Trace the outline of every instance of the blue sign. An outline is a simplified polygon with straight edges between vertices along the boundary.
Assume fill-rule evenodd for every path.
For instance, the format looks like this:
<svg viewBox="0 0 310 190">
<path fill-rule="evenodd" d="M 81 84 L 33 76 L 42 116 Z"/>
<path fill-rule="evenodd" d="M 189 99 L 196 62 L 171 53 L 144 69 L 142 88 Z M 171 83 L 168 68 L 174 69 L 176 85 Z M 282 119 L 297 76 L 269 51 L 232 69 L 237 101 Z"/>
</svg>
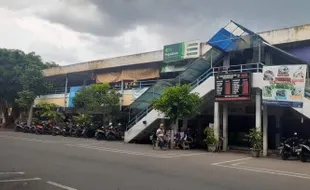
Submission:
<svg viewBox="0 0 310 190">
<path fill-rule="evenodd" d="M 74 107 L 73 102 L 72 101 L 75 96 L 76 92 L 77 92 L 83 87 L 81 86 L 75 86 L 77 87 L 72 87 L 70 88 L 69 99 L 68 107 Z"/>
</svg>

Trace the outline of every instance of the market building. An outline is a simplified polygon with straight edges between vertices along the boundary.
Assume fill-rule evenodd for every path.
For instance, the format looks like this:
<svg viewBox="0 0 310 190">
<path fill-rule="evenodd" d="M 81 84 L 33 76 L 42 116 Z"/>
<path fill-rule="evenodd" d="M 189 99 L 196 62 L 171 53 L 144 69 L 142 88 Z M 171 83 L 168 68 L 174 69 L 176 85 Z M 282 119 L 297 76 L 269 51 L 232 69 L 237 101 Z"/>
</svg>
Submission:
<svg viewBox="0 0 310 190">
<path fill-rule="evenodd" d="M 224 137 L 224 151 L 229 146 L 247 146 L 246 135 L 250 128 L 254 127 L 263 132 L 264 142 L 264 155 L 267 155 L 267 149 L 276 149 L 282 137 L 287 137 L 295 131 L 302 135 L 310 136 L 309 121 L 310 113 L 309 100 L 307 96 L 309 88 L 307 84 L 308 70 L 307 65 L 310 60 L 310 25 L 305 25 L 256 33 L 242 26 L 235 22 L 231 21 L 217 32 L 208 42 L 192 41 L 163 46 L 163 50 L 76 64 L 45 70 L 44 74 L 47 80 L 51 81 L 58 87 L 38 98 L 36 102 L 50 102 L 69 110 L 73 107 L 72 100 L 79 89 L 94 83 L 110 83 L 111 87 L 117 88 L 122 95 L 121 101 L 122 109 L 128 112 L 127 130 L 125 134 L 125 142 L 138 142 L 148 138 L 149 133 L 155 129 L 161 121 L 165 119 L 164 115 L 153 109 L 150 105 L 150 101 L 160 96 L 166 88 L 178 84 L 192 84 L 192 92 L 197 92 L 204 100 L 200 115 L 194 115 L 179 122 L 180 126 L 187 126 L 196 130 L 201 134 L 204 127 L 213 125 L 217 138 Z"/>
</svg>

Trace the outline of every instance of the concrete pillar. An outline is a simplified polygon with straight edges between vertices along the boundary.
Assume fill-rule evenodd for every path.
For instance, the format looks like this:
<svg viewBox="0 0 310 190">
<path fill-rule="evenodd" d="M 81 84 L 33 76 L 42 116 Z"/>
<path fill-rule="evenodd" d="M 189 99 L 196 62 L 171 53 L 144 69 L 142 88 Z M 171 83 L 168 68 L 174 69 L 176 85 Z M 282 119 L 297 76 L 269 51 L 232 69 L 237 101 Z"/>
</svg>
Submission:
<svg viewBox="0 0 310 190">
<path fill-rule="evenodd" d="M 220 116 L 219 118 L 220 114 L 219 104 L 218 102 L 214 102 L 214 134 L 216 139 L 219 140 L 219 130 L 220 118 L 219 120 Z"/>
<path fill-rule="evenodd" d="M 83 80 L 82 86 L 85 87 L 87 85 L 87 81 L 88 80 L 84 79 Z"/>
<path fill-rule="evenodd" d="M 68 87 L 68 74 L 66 74 L 65 84 L 65 88 L 64 103 L 64 111 L 67 106 L 67 99 L 68 89 L 67 91 Z"/>
<path fill-rule="evenodd" d="M 267 156 L 268 154 L 268 111 L 267 106 L 264 106 L 263 113 L 263 156 Z"/>
<path fill-rule="evenodd" d="M 256 94 L 256 117 L 255 122 L 256 128 L 258 131 L 262 131 L 261 122 L 261 94 L 260 90 L 257 89 Z"/>
<path fill-rule="evenodd" d="M 223 151 L 227 151 L 228 147 L 228 106 L 229 105 L 225 104 L 223 106 Z"/>
<path fill-rule="evenodd" d="M 276 135 L 275 140 L 276 147 L 277 149 L 280 145 L 281 139 L 281 116 L 280 114 L 276 114 L 275 116 L 276 122 Z"/>
<path fill-rule="evenodd" d="M 188 118 L 184 117 L 186 118 L 183 118 L 183 127 L 186 127 L 187 129 L 188 122 Z"/>
</svg>

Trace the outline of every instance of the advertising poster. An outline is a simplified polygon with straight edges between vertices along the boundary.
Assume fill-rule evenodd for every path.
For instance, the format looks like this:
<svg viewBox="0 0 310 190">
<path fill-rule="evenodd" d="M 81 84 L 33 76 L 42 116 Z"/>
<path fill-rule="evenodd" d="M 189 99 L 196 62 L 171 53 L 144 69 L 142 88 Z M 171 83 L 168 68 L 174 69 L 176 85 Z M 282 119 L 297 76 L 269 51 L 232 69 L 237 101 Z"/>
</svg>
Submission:
<svg viewBox="0 0 310 190">
<path fill-rule="evenodd" d="M 286 107 L 290 107 L 303 108 L 303 100 L 305 92 L 306 75 L 307 71 L 307 65 L 280 65 L 278 66 L 264 66 L 263 71 L 263 76 L 264 86 L 262 91 L 262 95 L 263 103 L 267 105 L 272 105 Z"/>
<path fill-rule="evenodd" d="M 200 42 L 198 41 L 191 41 L 187 42 L 183 42 L 169 45 L 164 46 L 163 53 L 163 62 L 167 63 L 180 61 L 181 60 L 193 58 L 196 58 L 200 56 Z"/>
</svg>

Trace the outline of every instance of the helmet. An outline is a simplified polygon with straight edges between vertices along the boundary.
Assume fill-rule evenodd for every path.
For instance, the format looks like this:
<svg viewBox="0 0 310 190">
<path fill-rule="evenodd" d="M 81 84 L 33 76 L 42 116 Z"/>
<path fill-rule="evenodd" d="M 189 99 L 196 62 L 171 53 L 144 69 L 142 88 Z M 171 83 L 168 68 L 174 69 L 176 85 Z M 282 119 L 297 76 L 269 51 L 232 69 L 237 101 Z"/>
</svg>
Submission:
<svg viewBox="0 0 310 190">
<path fill-rule="evenodd" d="M 112 123 L 110 121 L 109 126 L 112 126 Z"/>
</svg>

